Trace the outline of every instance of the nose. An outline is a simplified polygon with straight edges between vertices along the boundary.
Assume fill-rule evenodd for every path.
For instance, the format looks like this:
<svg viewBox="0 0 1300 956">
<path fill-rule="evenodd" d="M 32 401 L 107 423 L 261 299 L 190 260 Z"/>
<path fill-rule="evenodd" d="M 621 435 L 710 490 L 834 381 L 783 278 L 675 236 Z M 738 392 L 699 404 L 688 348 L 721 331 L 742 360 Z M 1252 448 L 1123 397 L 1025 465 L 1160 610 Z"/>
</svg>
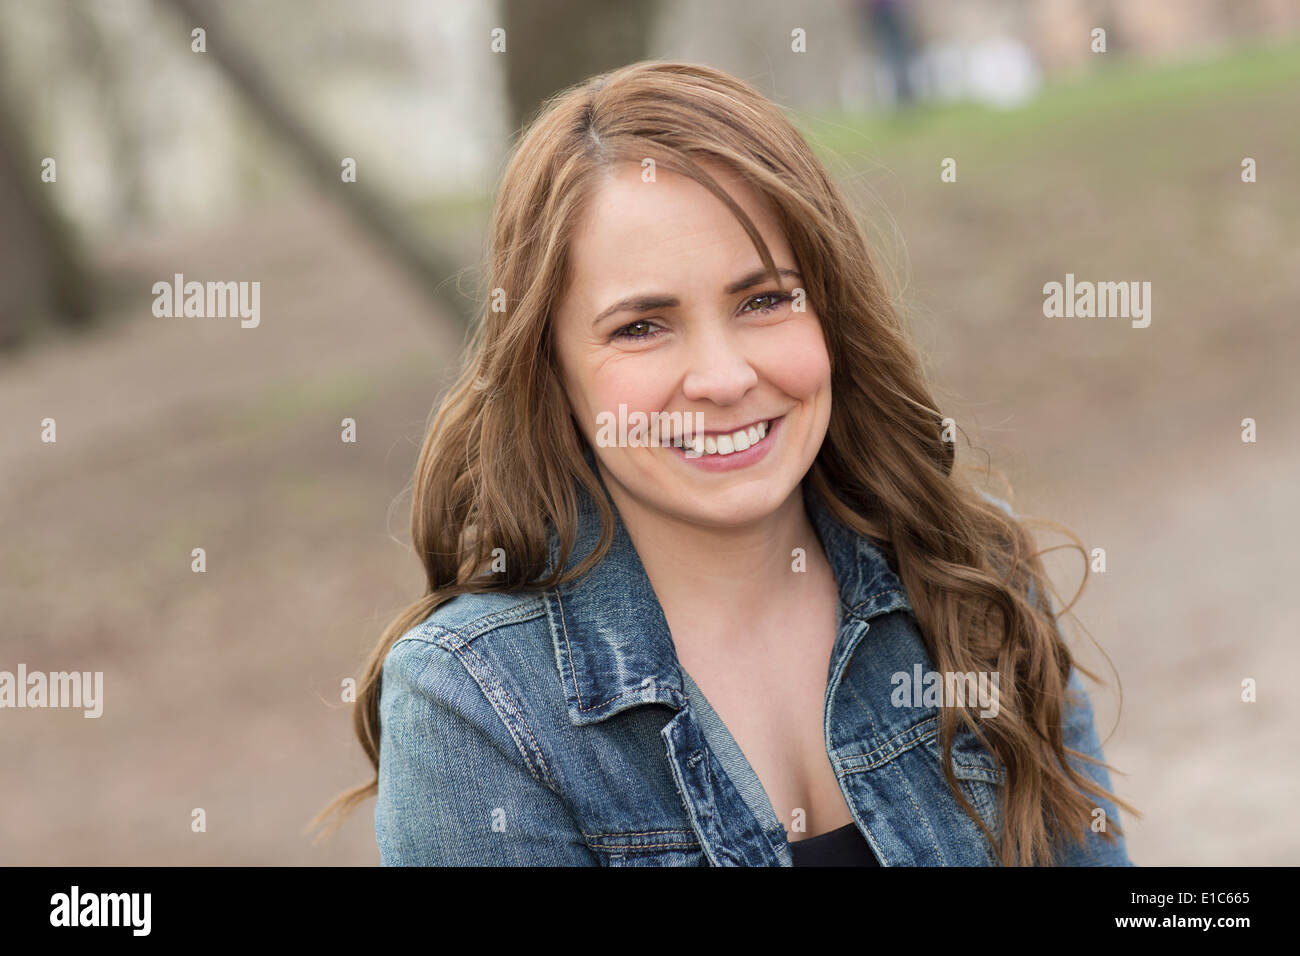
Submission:
<svg viewBox="0 0 1300 956">
<path fill-rule="evenodd" d="M 683 386 L 684 398 L 693 401 L 706 401 L 723 406 L 735 404 L 759 382 L 757 372 L 730 333 L 726 329 L 699 334 L 691 344 Z"/>
</svg>

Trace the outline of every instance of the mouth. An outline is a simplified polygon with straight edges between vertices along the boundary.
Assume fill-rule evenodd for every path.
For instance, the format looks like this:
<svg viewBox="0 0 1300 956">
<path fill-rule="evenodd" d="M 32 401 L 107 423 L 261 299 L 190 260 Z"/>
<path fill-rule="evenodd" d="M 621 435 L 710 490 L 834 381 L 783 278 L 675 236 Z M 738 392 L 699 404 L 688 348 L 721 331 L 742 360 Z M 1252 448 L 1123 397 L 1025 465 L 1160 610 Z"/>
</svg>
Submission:
<svg viewBox="0 0 1300 956">
<path fill-rule="evenodd" d="M 689 438 L 679 435 L 674 438 L 670 447 L 687 459 L 696 462 L 716 462 L 733 461 L 737 464 L 756 460 L 764 454 L 770 444 L 774 429 L 785 416 L 758 421 L 735 431 L 697 433 Z"/>
</svg>

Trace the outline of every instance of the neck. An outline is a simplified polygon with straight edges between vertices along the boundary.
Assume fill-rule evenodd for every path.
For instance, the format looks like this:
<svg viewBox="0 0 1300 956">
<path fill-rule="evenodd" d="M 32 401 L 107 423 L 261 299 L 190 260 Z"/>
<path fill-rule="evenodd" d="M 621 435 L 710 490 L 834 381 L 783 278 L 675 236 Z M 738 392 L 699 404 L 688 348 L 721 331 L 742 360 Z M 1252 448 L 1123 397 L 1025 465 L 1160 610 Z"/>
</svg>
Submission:
<svg viewBox="0 0 1300 956">
<path fill-rule="evenodd" d="M 831 570 L 805 506 L 799 485 L 775 511 L 750 524 L 723 528 L 704 526 L 659 512 L 652 512 L 633 499 L 602 469 L 607 489 L 655 591 L 675 639 L 688 630 L 693 639 L 726 644 L 747 642 L 747 635 L 764 632 L 790 618 L 790 610 L 801 605 L 803 596 L 824 583 Z M 802 550 L 804 573 L 795 570 L 795 549 Z"/>
</svg>

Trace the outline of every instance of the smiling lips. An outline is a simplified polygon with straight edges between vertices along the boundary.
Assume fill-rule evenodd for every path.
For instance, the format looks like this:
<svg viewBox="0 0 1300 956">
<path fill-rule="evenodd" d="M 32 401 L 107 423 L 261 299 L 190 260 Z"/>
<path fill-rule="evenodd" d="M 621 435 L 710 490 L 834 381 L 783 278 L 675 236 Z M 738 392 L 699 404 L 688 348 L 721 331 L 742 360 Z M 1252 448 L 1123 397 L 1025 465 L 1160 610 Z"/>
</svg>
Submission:
<svg viewBox="0 0 1300 956">
<path fill-rule="evenodd" d="M 773 420 L 769 419 L 729 432 L 697 434 L 689 439 L 679 436 L 672 442 L 675 447 L 693 451 L 702 450 L 704 455 L 727 455 L 743 451 L 758 443 L 767 435 L 770 425 Z"/>
<path fill-rule="evenodd" d="M 701 441 L 705 450 L 701 453 L 686 450 L 680 436 L 678 440 L 669 445 L 669 453 L 703 472 L 720 473 L 749 468 L 768 457 L 785 416 L 779 416 L 732 432 L 724 433 L 696 433 L 695 440 Z M 737 447 L 737 439 L 742 432 L 741 447 Z M 751 431 L 757 440 L 751 441 Z"/>
</svg>

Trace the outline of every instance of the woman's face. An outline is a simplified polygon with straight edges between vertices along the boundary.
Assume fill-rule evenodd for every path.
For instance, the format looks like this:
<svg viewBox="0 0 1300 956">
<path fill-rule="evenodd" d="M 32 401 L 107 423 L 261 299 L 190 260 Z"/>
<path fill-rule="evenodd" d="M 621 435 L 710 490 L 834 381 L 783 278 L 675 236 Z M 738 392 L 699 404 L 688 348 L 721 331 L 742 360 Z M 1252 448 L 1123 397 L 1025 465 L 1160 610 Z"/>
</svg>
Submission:
<svg viewBox="0 0 1300 956">
<path fill-rule="evenodd" d="M 687 177 L 660 169 L 648 183 L 637 163 L 615 166 L 600 184 L 574 239 L 567 292 L 552 313 L 562 380 L 575 420 L 590 444 L 615 504 L 701 525 L 727 527 L 755 521 L 775 512 L 791 495 L 813 463 L 828 427 L 831 404 L 830 361 L 817 315 L 806 301 L 801 312 L 790 298 L 803 284 L 787 240 L 763 198 L 723 167 L 706 168 L 752 219 L 783 273 L 779 286 L 764 274 L 757 250 L 730 211 L 702 186 Z M 719 452 L 695 457 L 669 444 L 633 440 L 619 445 L 620 405 L 631 427 L 638 413 L 684 413 L 660 419 L 660 428 L 676 434 L 679 425 L 693 428 L 702 412 L 702 427 Z M 768 421 L 766 437 L 742 451 Z"/>
</svg>

